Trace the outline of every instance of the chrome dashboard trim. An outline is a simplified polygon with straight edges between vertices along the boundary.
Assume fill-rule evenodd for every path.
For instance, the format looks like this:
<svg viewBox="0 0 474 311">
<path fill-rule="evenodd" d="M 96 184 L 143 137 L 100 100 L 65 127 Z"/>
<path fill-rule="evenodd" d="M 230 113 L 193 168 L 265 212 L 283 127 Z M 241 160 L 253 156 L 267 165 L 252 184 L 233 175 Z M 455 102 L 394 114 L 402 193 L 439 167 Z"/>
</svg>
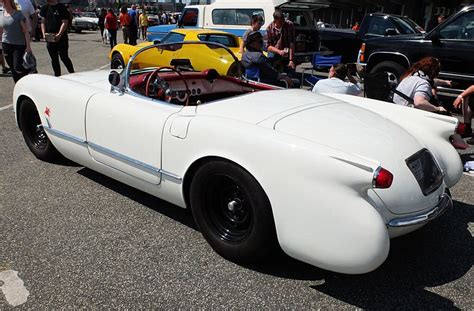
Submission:
<svg viewBox="0 0 474 311">
<path fill-rule="evenodd" d="M 451 197 L 447 193 L 440 195 L 437 205 L 428 211 L 418 214 L 410 216 L 402 217 L 393 219 L 388 222 L 387 226 L 392 228 L 405 227 L 424 224 L 442 215 L 447 209 L 452 208 L 453 205 Z"/>
</svg>

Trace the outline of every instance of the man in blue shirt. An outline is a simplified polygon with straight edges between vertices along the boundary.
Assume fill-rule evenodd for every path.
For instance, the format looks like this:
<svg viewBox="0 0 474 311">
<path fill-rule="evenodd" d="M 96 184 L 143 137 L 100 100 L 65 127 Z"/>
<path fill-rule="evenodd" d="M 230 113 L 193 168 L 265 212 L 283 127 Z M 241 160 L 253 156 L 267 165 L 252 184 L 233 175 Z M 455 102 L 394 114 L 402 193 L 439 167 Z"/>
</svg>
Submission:
<svg viewBox="0 0 474 311">
<path fill-rule="evenodd" d="M 312 90 L 313 92 L 318 93 L 338 93 L 359 96 L 362 92 L 360 84 L 356 82 L 354 78 L 350 73 L 346 65 L 342 64 L 338 64 L 331 67 L 329 73 L 328 79 L 321 80 L 316 83 Z M 347 76 L 349 82 L 344 81 Z"/>
<path fill-rule="evenodd" d="M 130 31 L 130 38 L 129 40 L 131 45 L 135 45 L 137 44 L 138 32 L 138 17 L 136 7 L 136 5 L 132 5 L 131 9 L 128 12 L 128 13 L 130 17 L 130 23 L 129 27 Z"/>
</svg>

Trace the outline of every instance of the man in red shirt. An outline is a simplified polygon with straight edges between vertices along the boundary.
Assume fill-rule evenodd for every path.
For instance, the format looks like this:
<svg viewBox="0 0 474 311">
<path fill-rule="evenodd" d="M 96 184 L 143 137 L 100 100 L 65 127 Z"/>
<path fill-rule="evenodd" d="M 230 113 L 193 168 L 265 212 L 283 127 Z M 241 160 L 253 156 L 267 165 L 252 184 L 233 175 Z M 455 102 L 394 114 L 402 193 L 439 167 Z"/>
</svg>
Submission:
<svg viewBox="0 0 474 311">
<path fill-rule="evenodd" d="M 273 15 L 273 21 L 266 29 L 268 38 L 267 39 L 267 48 L 269 59 L 275 62 L 276 61 L 282 60 L 285 65 L 287 64 L 289 68 L 294 69 L 296 67 L 294 58 L 295 44 L 295 32 L 293 23 L 290 21 L 285 19 L 281 10 L 280 9 L 276 9 Z"/>
<path fill-rule="evenodd" d="M 113 11 L 113 9 L 109 9 L 107 14 L 105 17 L 105 28 L 106 28 L 109 35 L 109 40 L 111 48 L 112 49 L 117 43 L 117 31 L 118 27 L 117 22 L 117 18 Z"/>
<path fill-rule="evenodd" d="M 122 29 L 123 35 L 123 40 L 125 44 L 129 44 L 130 30 L 130 26 L 131 18 L 127 11 L 127 6 L 125 5 L 121 7 L 119 18 Z"/>
</svg>

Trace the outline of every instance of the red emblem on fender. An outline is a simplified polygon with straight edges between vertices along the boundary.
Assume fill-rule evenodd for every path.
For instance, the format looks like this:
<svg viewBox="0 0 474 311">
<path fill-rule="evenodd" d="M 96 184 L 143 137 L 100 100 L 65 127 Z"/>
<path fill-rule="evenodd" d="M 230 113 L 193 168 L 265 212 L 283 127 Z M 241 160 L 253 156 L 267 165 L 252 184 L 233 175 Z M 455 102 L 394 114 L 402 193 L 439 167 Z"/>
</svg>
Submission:
<svg viewBox="0 0 474 311">
<path fill-rule="evenodd" d="M 46 116 L 50 117 L 51 112 L 49 108 L 50 107 L 46 107 L 44 113 Z"/>
</svg>

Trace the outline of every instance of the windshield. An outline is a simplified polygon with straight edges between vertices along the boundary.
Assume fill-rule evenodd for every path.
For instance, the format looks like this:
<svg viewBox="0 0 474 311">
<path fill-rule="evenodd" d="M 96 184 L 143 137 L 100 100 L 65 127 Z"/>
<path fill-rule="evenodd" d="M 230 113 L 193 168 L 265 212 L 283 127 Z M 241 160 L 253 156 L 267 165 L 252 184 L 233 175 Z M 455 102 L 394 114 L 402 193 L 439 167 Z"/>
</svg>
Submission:
<svg viewBox="0 0 474 311">
<path fill-rule="evenodd" d="M 130 71 L 130 75 L 134 75 L 135 72 L 154 70 L 161 67 L 176 67 L 184 71 L 196 71 L 201 72 L 209 69 L 213 69 L 217 71 L 219 75 L 236 76 L 240 76 L 239 69 L 239 62 L 235 55 L 226 47 L 220 44 L 209 42 L 181 42 L 177 43 L 167 43 L 148 46 L 140 50 L 133 56 L 127 69 Z"/>
<path fill-rule="evenodd" d="M 94 14 L 96 13 L 88 12 L 84 12 L 86 13 L 82 13 L 82 16 L 86 17 L 90 17 L 94 18 L 98 17 Z"/>
<path fill-rule="evenodd" d="M 126 89 L 135 96 L 180 105 L 197 105 L 208 102 L 262 90 L 272 89 L 272 87 L 248 81 L 242 78 L 242 74 L 238 60 L 231 50 L 223 45 L 212 42 L 181 42 L 175 43 L 158 44 L 147 46 L 136 52 L 132 57 L 123 73 Z"/>
</svg>

